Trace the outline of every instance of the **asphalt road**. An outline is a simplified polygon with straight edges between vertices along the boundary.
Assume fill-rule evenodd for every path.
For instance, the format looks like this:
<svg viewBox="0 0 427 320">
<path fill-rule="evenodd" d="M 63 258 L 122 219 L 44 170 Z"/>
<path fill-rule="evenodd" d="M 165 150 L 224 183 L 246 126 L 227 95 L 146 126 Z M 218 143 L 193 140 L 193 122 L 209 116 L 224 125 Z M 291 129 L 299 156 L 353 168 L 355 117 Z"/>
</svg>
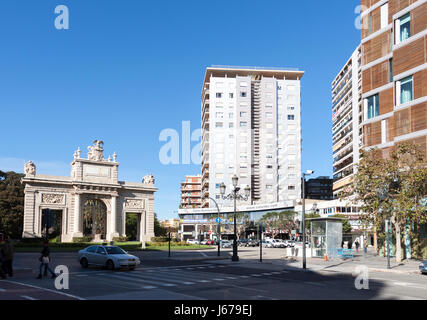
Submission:
<svg viewBox="0 0 427 320">
<path fill-rule="evenodd" d="M 37 260 L 38 254 L 17 254 L 14 265 L 18 270 L 13 278 L 0 282 L 0 300 L 13 299 L 39 300 L 48 299 L 109 299 L 176 300 L 202 300 L 206 299 L 237 300 L 334 299 L 346 300 L 373 299 L 427 299 L 427 276 L 377 273 L 369 274 L 369 289 L 358 290 L 355 286 L 355 277 L 339 273 L 303 271 L 300 269 L 284 268 L 279 265 L 265 264 L 248 267 L 245 263 L 231 264 L 228 260 L 190 261 L 189 258 L 204 258 L 215 255 L 214 252 L 205 253 L 196 251 L 173 255 L 183 259 L 175 260 L 167 258 L 167 252 L 142 252 L 143 264 L 134 271 L 108 271 L 101 268 L 82 269 L 76 260 L 76 253 L 54 253 L 52 259 L 54 265 L 66 265 L 69 269 L 69 290 L 57 290 L 51 278 L 36 279 L 38 264 Z"/>
</svg>

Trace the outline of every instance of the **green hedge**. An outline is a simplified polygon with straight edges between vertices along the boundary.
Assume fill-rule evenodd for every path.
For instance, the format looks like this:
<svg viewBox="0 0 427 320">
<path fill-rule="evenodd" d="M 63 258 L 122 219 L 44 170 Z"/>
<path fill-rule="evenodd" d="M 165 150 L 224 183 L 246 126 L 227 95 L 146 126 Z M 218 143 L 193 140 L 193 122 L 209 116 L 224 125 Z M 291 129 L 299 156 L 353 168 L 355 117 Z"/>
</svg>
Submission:
<svg viewBox="0 0 427 320">
<path fill-rule="evenodd" d="M 168 241 L 160 242 L 156 242 L 150 241 L 152 242 L 146 242 L 146 246 L 168 246 L 169 244 L 169 242 Z M 175 241 L 171 241 L 171 246 L 189 246 L 189 244 L 187 242 L 183 241 L 179 242 Z"/>
<path fill-rule="evenodd" d="M 128 241 L 128 237 L 120 236 L 118 237 L 113 237 L 113 242 L 126 242 Z"/>
<path fill-rule="evenodd" d="M 100 245 L 105 242 L 74 242 L 52 243 L 50 241 L 49 246 L 51 248 L 69 248 L 82 249 L 88 246 L 93 245 Z M 32 242 L 24 241 L 26 242 L 16 242 L 12 244 L 17 248 L 43 248 L 43 239 L 42 241 Z M 114 244 L 121 247 L 125 250 L 133 250 L 137 249 L 141 247 L 141 242 L 115 242 Z"/>
</svg>

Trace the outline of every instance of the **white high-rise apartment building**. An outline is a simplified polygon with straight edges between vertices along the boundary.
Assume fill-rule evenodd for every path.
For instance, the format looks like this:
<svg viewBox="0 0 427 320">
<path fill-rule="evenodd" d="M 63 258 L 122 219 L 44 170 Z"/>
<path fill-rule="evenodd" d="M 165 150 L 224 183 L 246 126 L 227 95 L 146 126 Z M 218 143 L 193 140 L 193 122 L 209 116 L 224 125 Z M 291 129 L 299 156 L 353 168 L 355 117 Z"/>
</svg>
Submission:
<svg viewBox="0 0 427 320">
<path fill-rule="evenodd" d="M 206 69 L 202 93 L 202 207 L 211 207 L 209 197 L 215 198 L 219 205 L 230 205 L 230 203 L 221 199 L 219 186 L 223 181 L 227 187 L 227 194 L 232 190 L 231 178 L 235 173 L 239 178 L 239 185 L 243 188 L 248 184 L 251 188 L 251 196 L 247 204 L 264 204 L 301 199 L 301 119 L 300 80 L 305 72 L 297 70 L 274 68 L 219 67 L 214 66 Z"/>
<path fill-rule="evenodd" d="M 333 193 L 335 198 L 347 186 L 351 183 L 353 175 L 360 158 L 360 150 L 363 143 L 362 126 L 363 116 L 362 99 L 361 95 L 362 89 L 362 80 L 361 61 L 362 57 L 360 45 L 353 53 L 351 57 L 344 66 L 332 82 L 332 127 L 333 149 L 333 170 L 334 176 Z"/>
</svg>

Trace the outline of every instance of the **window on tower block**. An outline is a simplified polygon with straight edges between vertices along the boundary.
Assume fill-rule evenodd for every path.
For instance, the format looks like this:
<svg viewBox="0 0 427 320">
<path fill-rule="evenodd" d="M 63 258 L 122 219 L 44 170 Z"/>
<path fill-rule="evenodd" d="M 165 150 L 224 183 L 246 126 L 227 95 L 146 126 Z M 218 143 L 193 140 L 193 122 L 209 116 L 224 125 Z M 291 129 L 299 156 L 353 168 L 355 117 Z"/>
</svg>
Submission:
<svg viewBox="0 0 427 320">
<path fill-rule="evenodd" d="M 372 96 L 367 99 L 368 104 L 367 107 L 367 118 L 369 119 L 375 117 L 379 115 L 379 95 L 377 94 L 373 96 Z"/>
<path fill-rule="evenodd" d="M 413 78 L 414 77 L 410 76 L 406 78 L 405 78 L 400 81 L 400 102 L 401 104 L 412 101 L 413 99 Z"/>
<path fill-rule="evenodd" d="M 410 36 L 410 13 L 407 14 L 400 18 L 400 40 L 401 42 L 409 38 Z"/>
</svg>

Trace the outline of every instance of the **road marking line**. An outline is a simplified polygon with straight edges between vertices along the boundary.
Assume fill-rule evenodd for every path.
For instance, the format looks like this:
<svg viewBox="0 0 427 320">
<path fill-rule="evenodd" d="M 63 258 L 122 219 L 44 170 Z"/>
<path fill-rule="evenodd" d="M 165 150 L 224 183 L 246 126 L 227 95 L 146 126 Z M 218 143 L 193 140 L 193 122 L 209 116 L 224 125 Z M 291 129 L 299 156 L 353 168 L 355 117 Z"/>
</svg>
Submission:
<svg viewBox="0 0 427 320">
<path fill-rule="evenodd" d="M 194 280 L 200 283 L 205 283 L 212 282 L 210 280 Z"/>
<path fill-rule="evenodd" d="M 251 276 L 242 275 L 244 276 L 240 276 L 240 278 L 249 278 Z"/>
<path fill-rule="evenodd" d="M 186 268 L 186 270 L 194 270 L 194 268 Z"/>
<path fill-rule="evenodd" d="M 147 289 L 154 289 L 158 287 L 154 286 L 145 286 L 142 288 Z"/>
<path fill-rule="evenodd" d="M 198 251 L 202 256 L 206 257 L 209 256 L 205 253 L 201 251 Z"/>
<path fill-rule="evenodd" d="M 223 281 L 226 279 L 216 278 L 212 280 L 216 281 Z"/>
<path fill-rule="evenodd" d="M 258 274 L 253 274 L 250 276 L 259 277 L 262 275 Z"/>
<path fill-rule="evenodd" d="M 85 277 L 89 276 L 85 274 L 82 274 L 78 275 L 75 276 L 79 277 Z"/>
<path fill-rule="evenodd" d="M 273 274 L 271 273 L 262 273 L 262 275 L 267 275 L 268 276 Z"/>
<path fill-rule="evenodd" d="M 161 284 L 161 286 L 164 286 L 171 287 L 178 286 L 176 284 L 166 283 L 165 284 Z"/>
<path fill-rule="evenodd" d="M 271 272 L 271 274 L 276 275 L 276 274 L 280 274 L 282 272 Z"/>
<path fill-rule="evenodd" d="M 26 299 L 29 300 L 39 300 L 37 299 L 29 296 L 23 295 L 21 295 L 21 297 Z"/>
<path fill-rule="evenodd" d="M 187 285 L 196 284 L 194 282 L 183 282 L 181 283 Z"/>
<path fill-rule="evenodd" d="M 5 292 L 7 290 L 0 288 L 0 292 Z"/>
<path fill-rule="evenodd" d="M 84 298 L 80 297 L 62 292 L 45 288 L 33 285 L 22 283 L 14 281 L 6 280 L 2 280 L 5 282 L 16 284 L 29 287 L 35 288 L 40 290 L 44 290 L 50 292 L 62 295 L 80 300 L 87 300 Z"/>
<path fill-rule="evenodd" d="M 234 277 L 226 277 L 226 279 L 230 279 L 234 280 L 238 278 Z"/>
</svg>

